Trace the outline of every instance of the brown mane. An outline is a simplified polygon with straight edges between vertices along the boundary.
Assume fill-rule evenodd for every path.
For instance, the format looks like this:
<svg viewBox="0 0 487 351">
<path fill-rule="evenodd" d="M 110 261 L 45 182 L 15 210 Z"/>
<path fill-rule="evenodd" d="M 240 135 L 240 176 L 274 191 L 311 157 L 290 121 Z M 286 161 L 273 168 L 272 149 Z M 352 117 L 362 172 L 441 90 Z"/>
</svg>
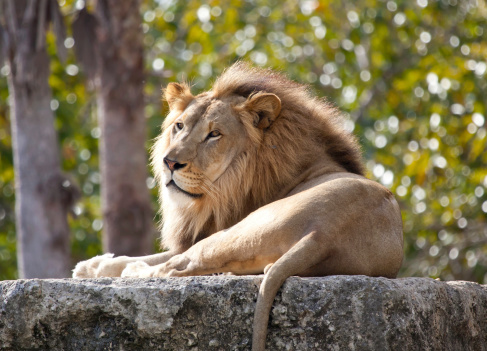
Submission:
<svg viewBox="0 0 487 351">
<path fill-rule="evenodd" d="M 344 171 L 364 175 L 360 148 L 354 136 L 344 131 L 338 124 L 339 111 L 330 104 L 311 95 L 307 87 L 292 81 L 275 71 L 256 68 L 242 62 L 238 62 L 225 71 L 216 81 L 210 93 L 214 98 L 219 99 L 234 95 L 247 97 L 260 92 L 273 93 L 281 99 L 281 111 L 279 117 L 265 130 L 255 128 L 250 118 L 245 118 L 246 111 L 237 105 L 233 108 L 240 115 L 248 135 L 250 147 L 233 161 L 223 175 L 211 185 L 208 195 L 194 201 L 194 205 L 187 208 L 182 208 L 164 202 L 163 245 L 169 249 L 178 251 L 185 250 L 198 241 L 216 232 L 233 226 L 257 208 L 283 197 L 283 189 L 291 190 L 290 185 L 296 186 L 296 180 L 302 175 L 317 161 L 330 160 L 329 172 Z M 152 154 L 152 162 L 157 180 L 161 176 L 163 164 L 161 157 L 169 142 L 161 136 L 155 144 Z M 182 97 L 179 101 L 190 101 L 189 87 L 185 86 L 187 98 Z M 171 124 L 166 121 L 163 128 L 167 128 Z"/>
<path fill-rule="evenodd" d="M 346 171 L 364 176 L 364 169 L 361 157 L 360 147 L 355 137 L 336 125 L 341 114 L 339 110 L 323 99 L 319 99 L 311 95 L 308 86 L 292 81 L 283 75 L 270 69 L 262 69 L 251 66 L 244 62 L 237 62 L 223 73 L 216 81 L 212 90 L 215 97 L 222 97 L 232 95 L 238 95 L 247 97 L 253 93 L 261 91 L 275 94 L 281 99 L 282 107 L 282 115 L 276 122 L 276 129 L 285 125 L 282 117 L 291 123 L 300 124 L 306 122 L 310 128 L 321 134 L 323 145 L 335 161 L 344 167 Z M 282 135 L 280 130 L 275 130 L 274 133 Z"/>
</svg>

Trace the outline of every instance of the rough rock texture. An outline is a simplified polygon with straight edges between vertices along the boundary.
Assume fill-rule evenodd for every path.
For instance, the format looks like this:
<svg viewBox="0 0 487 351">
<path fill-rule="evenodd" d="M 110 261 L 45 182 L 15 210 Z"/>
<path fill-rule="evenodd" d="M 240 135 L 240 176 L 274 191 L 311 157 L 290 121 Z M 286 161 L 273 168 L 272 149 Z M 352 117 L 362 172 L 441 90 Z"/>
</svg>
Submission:
<svg viewBox="0 0 487 351">
<path fill-rule="evenodd" d="M 0 308 L 0 350 L 36 349 L 63 350 L 249 350 L 254 306 L 262 276 L 213 276 L 167 279 L 20 280 L 0 282 L 1 303 Z M 335 276 L 322 278 L 289 278 L 279 292 L 272 310 L 267 343 L 267 350 L 487 350 L 487 286 L 466 282 L 441 282 L 429 279 L 413 278 L 393 280 L 360 276 Z"/>
</svg>

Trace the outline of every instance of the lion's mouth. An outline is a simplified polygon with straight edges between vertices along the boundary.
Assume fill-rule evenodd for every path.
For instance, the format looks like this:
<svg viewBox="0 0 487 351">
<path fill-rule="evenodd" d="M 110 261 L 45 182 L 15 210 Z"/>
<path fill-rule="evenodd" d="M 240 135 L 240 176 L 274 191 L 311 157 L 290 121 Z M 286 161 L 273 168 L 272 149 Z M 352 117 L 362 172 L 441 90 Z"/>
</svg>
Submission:
<svg viewBox="0 0 487 351">
<path fill-rule="evenodd" d="M 204 195 L 202 194 L 194 194 L 186 191 L 179 187 L 174 181 L 175 180 L 171 180 L 170 182 L 166 184 L 166 187 L 171 187 L 180 192 L 184 194 L 193 198 L 200 198 Z"/>
</svg>

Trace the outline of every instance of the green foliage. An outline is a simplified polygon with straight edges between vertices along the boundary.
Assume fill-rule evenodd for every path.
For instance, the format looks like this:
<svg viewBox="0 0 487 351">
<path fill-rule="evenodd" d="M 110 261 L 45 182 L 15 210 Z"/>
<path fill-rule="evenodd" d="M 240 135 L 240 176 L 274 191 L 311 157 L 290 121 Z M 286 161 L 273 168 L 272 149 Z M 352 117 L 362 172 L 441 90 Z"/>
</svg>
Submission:
<svg viewBox="0 0 487 351">
<path fill-rule="evenodd" d="M 210 87 L 214 77 L 236 60 L 242 59 L 284 71 L 293 79 L 310 84 L 317 94 L 335 102 L 344 112 L 346 128 L 360 136 L 370 177 L 390 188 L 397 196 L 403 212 L 406 256 L 401 276 L 427 276 L 444 279 L 462 279 L 487 282 L 487 195 L 486 110 L 487 83 L 486 79 L 487 59 L 487 10 L 485 3 L 455 0 L 380 1 L 374 0 L 342 1 L 286 0 L 210 1 L 144 0 L 141 7 L 146 55 L 147 78 L 145 91 L 147 96 L 148 147 L 159 132 L 164 113 L 160 99 L 161 88 L 171 81 L 190 80 L 194 94 Z M 73 236 L 73 262 L 100 252 L 100 215 L 96 112 L 93 90 L 88 89 L 71 55 L 65 65 L 61 65 L 53 54 L 51 85 L 53 90 L 60 141 L 65 169 L 81 187 L 84 196 L 77 208 L 78 217 L 71 220 Z M 5 78 L 0 83 L 0 194 L 0 279 L 15 278 L 15 248 L 13 216 L 13 178 Z M 63 2 L 64 13 L 72 12 L 73 1 Z"/>
<path fill-rule="evenodd" d="M 8 98 L 7 81 L 4 79 L 0 79 L 0 279 L 11 279 L 17 277 L 16 261 L 16 249 L 15 222 L 14 204 L 15 198 L 13 181 L 14 173 L 11 146 L 10 122 L 6 117 L 8 113 Z M 0 69 L 0 75 L 5 75 L 9 69 L 4 67 Z"/>
</svg>

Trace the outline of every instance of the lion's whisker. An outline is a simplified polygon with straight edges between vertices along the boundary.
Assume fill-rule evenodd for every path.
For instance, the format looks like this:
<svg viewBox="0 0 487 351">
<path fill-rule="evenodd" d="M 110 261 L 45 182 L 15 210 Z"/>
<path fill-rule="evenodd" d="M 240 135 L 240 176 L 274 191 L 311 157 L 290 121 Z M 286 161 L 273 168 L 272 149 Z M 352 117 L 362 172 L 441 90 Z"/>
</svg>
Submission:
<svg viewBox="0 0 487 351">
<path fill-rule="evenodd" d="M 217 192 L 215 191 L 213 186 L 206 184 L 204 185 L 207 190 L 208 193 L 214 201 L 216 203 L 220 202 L 219 201 L 219 197 Z"/>
<path fill-rule="evenodd" d="M 200 185 L 200 186 L 205 193 L 214 201 L 216 202 L 218 199 L 215 192 L 214 192 L 212 188 L 212 184 L 207 182 L 207 179 L 203 178 L 203 182 Z"/>
</svg>

